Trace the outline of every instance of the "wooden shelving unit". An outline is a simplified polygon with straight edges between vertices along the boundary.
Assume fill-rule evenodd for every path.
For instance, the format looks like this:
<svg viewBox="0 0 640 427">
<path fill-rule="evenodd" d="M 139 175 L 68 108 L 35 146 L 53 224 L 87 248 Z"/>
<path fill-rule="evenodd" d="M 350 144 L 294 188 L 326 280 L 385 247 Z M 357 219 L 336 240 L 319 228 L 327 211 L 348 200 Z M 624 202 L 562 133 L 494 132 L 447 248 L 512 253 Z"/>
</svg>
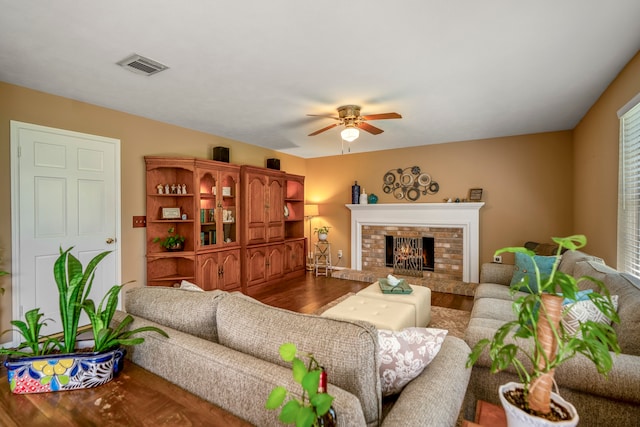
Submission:
<svg viewBox="0 0 640 427">
<path fill-rule="evenodd" d="M 146 161 L 147 219 L 147 286 L 174 286 L 184 280 L 194 282 L 204 289 L 241 290 L 246 293 L 260 286 L 304 274 L 305 268 L 306 240 L 304 236 L 304 177 L 275 170 L 249 166 L 242 166 L 209 160 L 159 157 L 147 156 Z M 169 228 L 174 228 L 176 233 L 185 237 L 184 250 L 179 252 L 168 252 L 158 243 L 153 242 L 154 238 L 166 236 Z M 167 219 L 163 211 L 168 209 L 179 216 Z"/>
<path fill-rule="evenodd" d="M 181 159 L 145 158 L 146 162 L 147 222 L 147 285 L 170 286 L 182 280 L 195 281 L 195 270 L 194 211 L 195 207 L 194 182 L 194 161 Z M 176 233 L 185 237 L 184 250 L 180 252 L 168 252 L 158 243 L 153 242 L 155 237 L 164 238 L 171 227 Z M 179 214 L 177 218 L 166 219 L 163 215 L 163 209 L 179 209 Z M 187 189 L 185 194 L 172 193 L 172 185 L 176 192 L 179 184 L 180 190 Z"/>
<path fill-rule="evenodd" d="M 304 203 L 305 199 L 304 190 L 304 176 L 288 174 L 285 177 L 285 201 L 286 211 L 289 215 L 285 217 L 285 238 L 290 239 L 304 237 Z"/>
</svg>

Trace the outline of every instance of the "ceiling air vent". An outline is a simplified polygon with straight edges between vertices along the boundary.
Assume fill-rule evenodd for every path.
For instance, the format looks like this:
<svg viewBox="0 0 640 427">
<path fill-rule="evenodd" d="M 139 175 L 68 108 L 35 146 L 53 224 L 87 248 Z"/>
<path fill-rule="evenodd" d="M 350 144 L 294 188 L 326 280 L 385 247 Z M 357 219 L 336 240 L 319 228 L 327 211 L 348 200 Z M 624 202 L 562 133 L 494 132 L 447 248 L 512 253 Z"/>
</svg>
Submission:
<svg viewBox="0 0 640 427">
<path fill-rule="evenodd" d="M 130 71 L 138 74 L 142 74 L 148 76 L 155 74 L 164 70 L 168 69 L 169 67 L 156 61 L 150 59 L 137 54 L 135 54 L 118 62 L 117 64 Z"/>
</svg>

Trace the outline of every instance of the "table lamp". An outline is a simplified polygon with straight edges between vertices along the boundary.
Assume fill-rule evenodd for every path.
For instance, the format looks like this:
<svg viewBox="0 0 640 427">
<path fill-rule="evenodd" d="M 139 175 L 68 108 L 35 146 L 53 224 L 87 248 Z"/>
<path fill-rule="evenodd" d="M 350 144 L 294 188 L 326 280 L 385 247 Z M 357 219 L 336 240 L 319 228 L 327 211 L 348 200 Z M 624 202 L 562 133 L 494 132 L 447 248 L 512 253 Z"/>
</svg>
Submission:
<svg viewBox="0 0 640 427">
<path fill-rule="evenodd" d="M 311 249 L 312 231 L 312 219 L 319 215 L 319 209 L 317 204 L 306 204 L 304 207 L 304 215 L 305 219 L 308 219 L 309 223 L 309 249 Z M 311 262 L 313 256 L 311 251 L 309 250 L 307 254 L 307 270 L 312 269 Z"/>
</svg>

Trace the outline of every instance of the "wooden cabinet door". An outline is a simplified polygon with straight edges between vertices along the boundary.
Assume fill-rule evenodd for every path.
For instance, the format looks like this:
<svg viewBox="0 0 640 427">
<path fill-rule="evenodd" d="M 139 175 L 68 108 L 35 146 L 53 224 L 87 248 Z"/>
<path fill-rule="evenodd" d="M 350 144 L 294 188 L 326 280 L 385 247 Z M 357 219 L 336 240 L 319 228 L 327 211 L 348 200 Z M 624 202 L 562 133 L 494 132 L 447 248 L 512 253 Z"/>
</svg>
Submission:
<svg viewBox="0 0 640 427">
<path fill-rule="evenodd" d="M 218 289 L 223 289 L 221 281 L 221 267 L 219 260 L 218 253 L 212 252 L 214 253 L 206 253 L 197 256 L 197 272 L 196 283 L 203 289 L 207 291 Z"/>
<path fill-rule="evenodd" d="M 241 269 L 240 252 L 239 248 L 234 250 L 219 252 L 219 264 L 222 269 L 222 274 L 221 278 L 223 283 L 223 289 L 227 291 L 232 290 L 238 290 L 241 286 Z"/>
<path fill-rule="evenodd" d="M 285 252 L 284 245 L 280 244 L 272 245 L 267 247 L 267 271 L 266 280 L 268 281 L 277 279 L 282 277 L 284 273 L 284 264 Z"/>
<path fill-rule="evenodd" d="M 246 181 L 244 184 L 245 192 L 243 200 L 245 204 L 245 213 L 244 217 L 245 221 L 245 244 L 249 245 L 252 244 L 267 243 L 266 229 L 265 225 L 268 220 L 267 213 L 268 199 L 268 178 L 263 174 L 248 172 L 245 176 Z"/>
<path fill-rule="evenodd" d="M 285 251 L 285 274 L 294 271 L 305 269 L 306 265 L 305 254 L 305 242 L 303 238 L 302 240 L 298 240 L 286 242 Z"/>
<path fill-rule="evenodd" d="M 284 240 L 284 179 L 279 177 L 270 177 L 268 184 L 268 203 L 267 216 L 268 220 L 267 227 L 267 241 L 270 242 Z"/>
<path fill-rule="evenodd" d="M 247 288 L 264 283 L 267 279 L 267 270 L 266 266 L 267 256 L 267 251 L 265 246 L 259 246 L 261 247 L 248 248 L 246 251 L 245 261 L 246 283 Z"/>
</svg>

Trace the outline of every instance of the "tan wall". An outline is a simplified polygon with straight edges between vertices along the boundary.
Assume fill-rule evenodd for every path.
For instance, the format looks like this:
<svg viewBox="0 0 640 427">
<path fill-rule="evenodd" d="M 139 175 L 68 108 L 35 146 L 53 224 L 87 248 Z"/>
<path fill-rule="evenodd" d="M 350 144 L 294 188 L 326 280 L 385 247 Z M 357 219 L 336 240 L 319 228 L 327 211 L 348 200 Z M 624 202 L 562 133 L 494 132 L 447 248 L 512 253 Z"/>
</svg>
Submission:
<svg viewBox="0 0 640 427">
<path fill-rule="evenodd" d="M 616 267 L 617 257 L 617 217 L 619 122 L 616 112 L 640 92 L 640 52 L 626 66 L 579 123 L 574 132 L 574 230 L 588 236 L 588 251 L 603 257 L 608 265 Z"/>
<path fill-rule="evenodd" d="M 123 281 L 135 280 L 138 286 L 144 285 L 145 275 L 145 229 L 132 229 L 132 215 L 145 215 L 145 174 L 144 155 L 186 156 L 210 159 L 212 146 L 229 146 L 231 163 L 265 166 L 265 158 L 276 157 L 281 159 L 281 168 L 288 172 L 302 175 L 306 174 L 304 159 L 215 136 L 72 100 L 35 91 L 0 82 L 0 201 L 0 245 L 2 260 L 0 268 L 9 271 L 11 266 L 10 120 L 13 120 L 120 139 L 121 143 L 122 240 L 121 244 L 122 276 Z M 0 278 L 2 285 L 8 292 L 0 298 L 0 330 L 8 329 L 12 318 L 10 280 L 6 278 Z"/>
<path fill-rule="evenodd" d="M 636 55 L 595 104 L 573 132 L 569 131 L 444 144 L 306 160 L 243 143 L 15 86 L 0 82 L 0 199 L 4 201 L 0 206 L 0 269 L 11 270 L 10 156 L 10 120 L 20 121 L 120 139 L 122 168 L 122 280 L 136 280 L 138 285 L 144 284 L 144 230 L 131 228 L 131 216 L 144 214 L 145 207 L 143 155 L 173 155 L 209 158 L 212 146 L 229 146 L 233 163 L 263 166 L 266 158 L 279 157 L 284 171 L 306 176 L 306 200 L 320 204 L 320 217 L 313 219 L 313 226 L 330 225 L 334 260 L 338 249 L 343 249 L 344 257 L 340 265 L 349 267 L 350 253 L 349 211 L 344 205 L 350 202 L 350 189 L 355 179 L 370 193 L 378 194 L 380 204 L 397 202 L 393 197 L 382 192 L 382 177 L 389 169 L 417 165 L 440 183 L 440 193 L 422 198 L 418 202 L 440 202 L 444 198 L 466 197 L 469 188 L 483 187 L 485 205 L 481 211 L 481 262 L 489 261 L 495 248 L 510 245 L 518 245 L 527 240 L 547 240 L 550 236 L 584 232 L 589 239 L 589 251 L 602 257 L 611 265 L 615 265 L 616 238 L 618 121 L 615 112 L 640 91 L 640 55 Z M 10 279 L 0 277 L 0 284 L 8 291 L 0 300 L 0 330 L 8 329 L 11 317 Z"/>
<path fill-rule="evenodd" d="M 560 132 L 433 145 L 360 154 L 341 155 L 307 160 L 307 201 L 319 204 L 320 217 L 313 219 L 313 226 L 329 225 L 333 259 L 337 259 L 337 250 L 342 249 L 345 255 L 340 266 L 350 266 L 350 211 L 344 206 L 351 202 L 351 187 L 355 180 L 369 193 L 375 193 L 379 198 L 379 203 L 392 203 L 399 202 L 393 196 L 382 191 L 382 180 L 385 173 L 391 169 L 418 166 L 441 185 L 437 195 L 422 196 L 417 202 L 441 202 L 445 198 L 467 198 L 469 188 L 484 188 L 483 201 L 487 204 L 480 210 L 480 244 L 481 262 L 491 261 L 494 250 L 504 246 L 522 245 L 527 240 L 548 241 L 551 236 L 569 235 L 572 231 L 572 132 Z"/>
</svg>

